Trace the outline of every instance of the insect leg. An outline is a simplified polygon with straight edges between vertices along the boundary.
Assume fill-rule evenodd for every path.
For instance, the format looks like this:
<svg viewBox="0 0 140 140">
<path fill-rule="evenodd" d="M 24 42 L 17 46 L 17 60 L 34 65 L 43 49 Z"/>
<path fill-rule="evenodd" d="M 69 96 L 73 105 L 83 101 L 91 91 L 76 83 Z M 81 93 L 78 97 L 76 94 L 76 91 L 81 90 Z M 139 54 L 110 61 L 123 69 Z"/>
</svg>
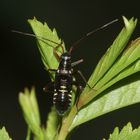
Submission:
<svg viewBox="0 0 140 140">
<path fill-rule="evenodd" d="M 62 45 L 63 44 L 62 40 L 61 43 L 54 48 L 53 52 L 59 62 L 60 60 L 60 56 L 57 52 L 59 47 L 61 47 L 62 51 L 62 55 L 64 53 L 64 49 Z"/>
<path fill-rule="evenodd" d="M 85 77 L 80 70 L 75 70 L 75 73 L 78 73 L 85 83 L 87 85 L 88 85 L 89 88 L 91 88 L 87 81 Z M 78 65 L 78 64 L 83 62 L 83 59 L 79 59 L 81 60 L 76 61 L 71 64 L 72 66 L 72 67 L 76 65 Z"/>
<path fill-rule="evenodd" d="M 62 53 L 64 53 L 64 47 L 62 46 L 63 42 L 62 40 L 61 43 L 55 47 L 55 50 L 57 50 L 60 46 L 62 50 Z"/>
<path fill-rule="evenodd" d="M 78 64 L 83 62 L 83 59 L 79 59 L 81 60 L 76 61 L 71 64 L 72 67 L 76 65 L 78 65 Z"/>
<path fill-rule="evenodd" d="M 88 83 L 85 77 L 80 70 L 76 70 L 76 73 L 78 73 L 85 83 L 90 89 L 91 87 Z"/>
<path fill-rule="evenodd" d="M 83 90 L 84 89 L 82 85 L 77 82 L 76 86 L 77 88 L 76 100 L 76 104 L 78 102 L 79 98 L 80 95 Z"/>
<path fill-rule="evenodd" d="M 77 107 L 79 100 L 80 94 L 82 93 L 83 89 L 83 87 L 79 82 L 75 81 L 74 80 L 73 85 L 75 85 L 77 88 L 76 92 L 77 94 L 75 96 L 75 103 L 77 111 L 78 111 L 78 105 Z"/>
</svg>

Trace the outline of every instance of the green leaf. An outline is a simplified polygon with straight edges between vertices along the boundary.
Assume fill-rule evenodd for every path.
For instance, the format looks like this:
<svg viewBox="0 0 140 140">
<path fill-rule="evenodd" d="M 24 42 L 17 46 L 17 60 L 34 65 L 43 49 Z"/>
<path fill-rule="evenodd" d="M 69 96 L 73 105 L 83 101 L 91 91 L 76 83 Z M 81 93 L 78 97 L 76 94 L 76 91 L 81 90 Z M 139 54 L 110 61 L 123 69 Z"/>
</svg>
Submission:
<svg viewBox="0 0 140 140">
<path fill-rule="evenodd" d="M 21 106 L 24 116 L 25 120 L 29 127 L 36 136 L 37 137 L 39 138 L 37 139 L 43 140 L 43 135 L 42 131 L 40 127 L 41 123 L 40 125 L 40 116 L 39 112 L 38 105 L 35 94 L 35 90 L 34 88 L 30 89 L 32 90 L 30 91 L 26 88 L 24 92 L 22 94 L 22 91 L 19 95 L 19 102 Z"/>
<path fill-rule="evenodd" d="M 100 89 L 99 92 L 102 92 L 103 91 L 115 83 L 121 80 L 121 79 L 125 79 L 124 78 L 129 76 L 135 73 L 140 71 L 140 60 L 138 60 L 134 63 L 132 64 L 134 65 L 131 65 L 125 69 L 119 74 L 109 82 Z"/>
<path fill-rule="evenodd" d="M 110 112 L 117 109 L 140 102 L 140 80 L 133 82 L 118 88 L 113 90 L 109 92 L 104 92 L 103 96 L 100 97 L 93 102 L 89 104 L 78 112 L 69 130 L 71 130 L 77 126 L 92 119 L 97 118 L 97 117 Z"/>
<path fill-rule="evenodd" d="M 109 140 L 140 140 L 140 127 L 138 127 L 138 128 L 133 130 L 131 123 L 128 123 L 127 125 L 123 127 L 123 128 L 119 133 L 119 128 L 117 127 L 115 128 L 112 134 L 110 134 Z"/>
<path fill-rule="evenodd" d="M 59 129 L 58 126 L 59 128 L 59 117 L 54 107 L 52 107 L 51 111 L 48 116 L 47 124 L 46 127 L 47 125 L 46 132 L 46 136 L 47 140 L 54 140 L 55 137 L 57 137 L 57 133 Z"/>
<path fill-rule="evenodd" d="M 111 82 L 111 80 L 115 80 L 113 78 L 118 75 L 120 72 L 120 75 L 122 71 L 124 74 L 126 73 L 122 70 L 126 70 L 128 69 L 134 65 L 133 63 L 135 62 L 138 63 L 135 61 L 139 60 L 140 56 L 140 38 L 137 38 L 136 40 L 131 43 L 128 47 L 128 48 L 117 61 L 109 70 L 96 86 L 93 88 L 98 89 L 99 89 L 103 86 L 108 82 Z M 130 75 L 134 73 L 133 69 L 132 71 L 128 71 L 130 72 L 129 75 L 128 74 L 128 73 L 125 75 L 129 76 Z M 124 79 L 124 76 L 123 77 Z"/>
<path fill-rule="evenodd" d="M 1 130 L 0 128 L 0 140 L 12 140 L 9 136 L 4 126 Z"/>
<path fill-rule="evenodd" d="M 116 60 L 118 57 L 122 52 L 126 46 L 135 28 L 137 21 L 137 19 L 132 18 L 128 21 L 125 17 L 123 17 L 125 25 L 125 26 L 120 33 L 111 46 L 107 51 L 103 57 L 101 59 L 97 65 L 93 73 L 90 78 L 88 83 L 92 87 L 100 81 L 100 80 L 109 69 Z"/>
<path fill-rule="evenodd" d="M 134 20 L 133 18 L 128 21 L 124 18 L 125 26 L 122 30 L 121 32 L 115 40 L 113 44 L 105 54 L 102 58 L 102 61 L 99 62 L 95 70 L 95 71 L 99 69 L 98 74 L 103 76 L 101 78 L 94 86 L 93 89 L 88 89 L 90 88 L 86 87 L 82 94 L 80 98 L 79 108 L 84 105 L 85 105 L 102 92 L 111 86 L 115 83 L 124 78 L 130 75 L 131 75 L 140 70 L 137 66 L 137 70 L 133 71 L 134 66 L 138 64 L 139 63 L 138 60 L 140 57 L 139 50 L 140 52 L 140 40 L 139 38 L 132 42 L 124 52 L 124 49 L 136 25 L 137 21 L 138 20 Z M 98 73 L 94 72 L 91 76 L 89 80 L 90 85 L 94 83 L 95 81 L 94 79 L 97 74 Z M 111 65 L 109 61 L 113 62 L 111 63 Z M 122 52 L 123 50 L 123 54 Z"/>
<path fill-rule="evenodd" d="M 59 62 L 58 64 L 58 59 L 56 54 L 54 52 L 54 48 L 58 47 L 57 52 L 55 52 L 59 55 L 61 55 L 63 51 L 64 48 L 64 52 L 65 51 L 65 47 L 63 42 L 61 46 L 61 38 L 60 40 L 55 29 L 51 30 L 48 26 L 47 23 L 42 24 L 42 23 L 35 18 L 33 19 L 29 19 L 28 21 L 30 25 L 31 26 L 33 31 L 36 36 L 36 37 L 38 44 L 39 52 L 40 50 L 42 60 L 47 71 L 47 69 L 57 69 Z M 63 46 L 63 49 L 62 48 Z M 52 74 L 51 75 L 52 77 Z"/>
</svg>

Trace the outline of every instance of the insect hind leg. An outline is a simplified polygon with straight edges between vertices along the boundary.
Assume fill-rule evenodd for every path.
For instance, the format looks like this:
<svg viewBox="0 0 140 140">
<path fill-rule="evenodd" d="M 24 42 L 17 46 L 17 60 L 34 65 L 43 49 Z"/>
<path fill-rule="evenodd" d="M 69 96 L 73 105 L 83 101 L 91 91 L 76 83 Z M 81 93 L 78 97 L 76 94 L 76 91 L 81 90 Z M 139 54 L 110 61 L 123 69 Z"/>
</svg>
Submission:
<svg viewBox="0 0 140 140">
<path fill-rule="evenodd" d="M 88 83 L 85 77 L 81 71 L 79 70 L 75 70 L 74 74 L 77 75 L 75 74 L 79 74 L 79 75 L 87 86 L 91 89 L 92 88 Z"/>
<path fill-rule="evenodd" d="M 84 88 L 83 87 L 79 82 L 74 82 L 73 85 L 75 85 L 77 87 L 75 97 L 75 103 L 74 103 L 76 106 L 77 112 L 78 110 L 78 104 L 80 96 L 80 95 L 82 92 Z"/>
</svg>

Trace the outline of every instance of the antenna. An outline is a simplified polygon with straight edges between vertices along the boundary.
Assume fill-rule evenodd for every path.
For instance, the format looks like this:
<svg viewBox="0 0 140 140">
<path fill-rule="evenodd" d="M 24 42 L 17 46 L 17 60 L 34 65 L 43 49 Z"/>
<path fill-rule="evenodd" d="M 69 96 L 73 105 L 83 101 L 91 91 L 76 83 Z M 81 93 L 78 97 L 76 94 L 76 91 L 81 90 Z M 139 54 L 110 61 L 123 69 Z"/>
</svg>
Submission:
<svg viewBox="0 0 140 140">
<path fill-rule="evenodd" d="M 78 45 L 79 44 L 88 37 L 92 35 L 96 32 L 101 30 L 114 23 L 118 21 L 118 19 L 114 19 L 116 20 L 111 20 L 113 21 L 106 23 L 108 24 L 104 24 L 104 25 L 97 28 L 91 31 L 84 35 L 73 44 L 70 48 L 69 52 L 67 53 L 70 53 L 71 55 L 71 53 Z M 61 43 L 58 43 L 54 41 L 47 38 L 46 38 L 39 36 L 29 33 L 19 31 L 13 30 L 12 31 L 12 32 L 20 34 L 27 36 L 30 36 L 36 38 L 49 45 L 49 46 L 54 48 L 54 46 L 53 46 L 47 42 L 45 41 L 48 41 L 57 45 L 56 48 L 58 48 L 58 46 L 62 46 L 61 47 L 63 51 L 62 40 Z"/>
<path fill-rule="evenodd" d="M 74 50 L 77 45 L 78 47 L 78 43 L 79 44 L 89 36 L 93 35 L 94 33 L 105 28 L 110 25 L 118 21 L 118 19 L 114 19 L 116 20 L 113 20 L 110 22 L 106 24 L 104 24 L 104 25 L 99 27 L 95 29 L 90 32 L 88 32 L 88 33 L 84 35 L 73 44 L 70 48 L 69 53 L 70 53 Z"/>
<path fill-rule="evenodd" d="M 42 41 L 43 42 L 48 44 L 46 41 L 48 41 L 57 45 L 60 45 L 61 43 L 58 43 L 54 41 L 46 38 L 29 33 L 26 33 L 26 32 L 21 32 L 22 31 L 12 30 L 12 32 L 24 35 L 26 36 L 30 36 L 36 38 Z M 45 40 L 47 40 L 45 41 Z M 51 46 L 51 45 L 49 44 Z"/>
</svg>

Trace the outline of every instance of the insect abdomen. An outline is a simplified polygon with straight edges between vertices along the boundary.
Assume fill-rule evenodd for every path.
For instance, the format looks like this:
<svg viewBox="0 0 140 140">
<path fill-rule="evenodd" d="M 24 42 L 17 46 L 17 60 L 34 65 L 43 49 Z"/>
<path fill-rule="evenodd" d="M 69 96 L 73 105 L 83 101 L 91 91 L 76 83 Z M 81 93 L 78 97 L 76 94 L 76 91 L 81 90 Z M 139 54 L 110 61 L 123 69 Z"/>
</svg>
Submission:
<svg viewBox="0 0 140 140">
<path fill-rule="evenodd" d="M 64 113 L 68 110 L 71 105 L 71 91 L 69 92 L 65 89 L 59 89 L 57 92 L 56 89 L 53 97 L 53 102 L 55 106 L 57 111 L 60 115 L 64 115 Z"/>
</svg>

